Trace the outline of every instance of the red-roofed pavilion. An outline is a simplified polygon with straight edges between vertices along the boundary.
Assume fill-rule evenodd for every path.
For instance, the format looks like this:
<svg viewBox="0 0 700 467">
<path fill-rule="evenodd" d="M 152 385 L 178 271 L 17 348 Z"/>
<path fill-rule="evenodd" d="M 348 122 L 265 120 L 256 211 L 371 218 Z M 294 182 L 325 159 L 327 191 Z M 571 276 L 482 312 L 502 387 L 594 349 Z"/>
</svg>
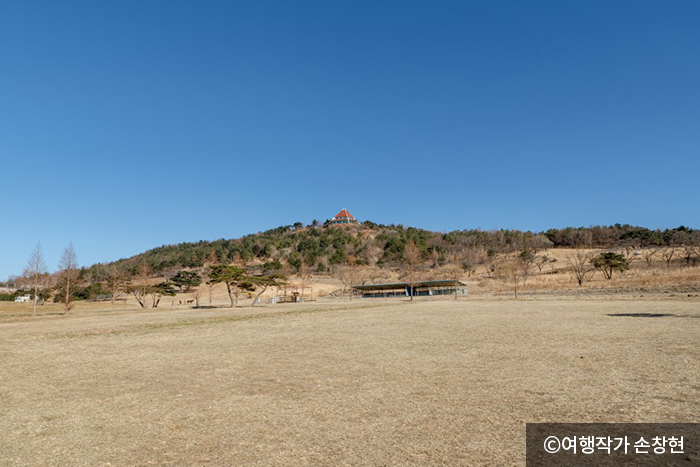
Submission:
<svg viewBox="0 0 700 467">
<path fill-rule="evenodd" d="M 343 224 L 349 224 L 358 222 L 355 217 L 351 215 L 347 209 L 343 208 L 339 213 L 334 216 L 329 223 L 330 225 Z"/>
</svg>

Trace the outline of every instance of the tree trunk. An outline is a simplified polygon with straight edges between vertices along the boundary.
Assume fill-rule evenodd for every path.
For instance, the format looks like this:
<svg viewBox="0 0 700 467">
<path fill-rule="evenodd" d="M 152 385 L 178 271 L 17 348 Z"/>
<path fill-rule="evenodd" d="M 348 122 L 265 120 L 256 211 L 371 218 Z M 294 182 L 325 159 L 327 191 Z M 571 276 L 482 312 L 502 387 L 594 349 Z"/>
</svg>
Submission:
<svg viewBox="0 0 700 467">
<path fill-rule="evenodd" d="M 261 295 L 267 290 L 268 286 L 266 284 L 263 289 L 257 294 L 252 304 L 251 303 L 251 307 L 255 305 L 258 301 Z"/>
<path fill-rule="evenodd" d="M 146 302 L 142 301 L 138 293 L 139 292 L 134 291 L 133 294 L 135 298 L 141 307 L 144 309 L 146 308 L 145 303 Z M 125 302 L 125 307 L 126 305 L 126 300 Z"/>
<path fill-rule="evenodd" d="M 227 289 L 228 294 L 230 299 L 230 306 L 231 308 L 235 308 L 234 300 L 232 292 L 230 283 L 226 283 Z"/>
<path fill-rule="evenodd" d="M 69 310 L 70 290 L 70 271 L 69 269 L 67 276 L 67 283 L 65 291 L 64 304 L 64 315 L 67 315 Z"/>
<path fill-rule="evenodd" d="M 38 271 L 35 275 L 34 290 L 34 300 L 32 316 L 34 316 L 36 313 L 38 297 Z"/>
</svg>

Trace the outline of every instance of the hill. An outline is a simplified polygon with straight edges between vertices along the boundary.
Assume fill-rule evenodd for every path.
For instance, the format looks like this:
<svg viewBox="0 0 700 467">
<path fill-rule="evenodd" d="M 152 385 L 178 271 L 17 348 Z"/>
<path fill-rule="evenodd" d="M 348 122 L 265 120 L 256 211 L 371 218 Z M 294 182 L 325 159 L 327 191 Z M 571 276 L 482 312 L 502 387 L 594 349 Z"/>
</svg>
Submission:
<svg viewBox="0 0 700 467">
<path fill-rule="evenodd" d="M 478 229 L 437 232 L 400 225 L 382 225 L 367 221 L 359 224 L 327 225 L 297 223 L 238 238 L 165 245 L 110 263 L 100 263 L 81 269 L 74 291 L 74 299 L 92 299 L 113 295 L 110 284 L 119 283 L 122 291 L 127 283 L 133 284 L 169 280 L 181 270 L 195 270 L 206 281 L 212 264 L 235 264 L 245 267 L 252 275 L 273 274 L 305 280 L 332 280 L 336 285 L 330 289 L 346 292 L 348 284 L 402 280 L 408 272 L 405 256 L 407 245 L 414 244 L 411 262 L 420 269 L 420 277 L 427 279 L 460 279 L 469 281 L 470 290 L 476 292 L 526 289 L 533 290 L 558 290 L 584 285 L 603 288 L 628 288 L 693 286 L 696 294 L 700 278 L 697 266 L 700 261 L 700 231 L 683 226 L 674 229 L 656 230 L 628 225 L 599 226 L 557 229 L 535 232 L 503 229 L 487 231 Z M 40 299 L 61 298 L 55 287 L 59 278 L 58 273 L 42 278 Z M 612 279 L 612 270 L 594 262 L 595 257 L 609 251 L 622 262 Z M 10 301 L 30 291 L 31 279 L 19 278 L 15 292 L 0 294 L 0 300 Z"/>
<path fill-rule="evenodd" d="M 700 246 L 700 232 L 683 226 L 674 229 L 652 230 L 642 227 L 622 225 L 553 229 L 542 232 L 511 230 L 459 230 L 443 233 L 399 225 L 382 225 L 367 221 L 362 223 L 336 226 L 304 225 L 300 223 L 284 226 L 235 239 L 224 239 L 161 246 L 137 255 L 111 263 L 95 265 L 88 269 L 94 273 L 106 266 L 114 264 L 131 274 L 142 264 L 146 264 L 161 276 L 177 270 L 202 267 L 209 263 L 236 263 L 254 267 L 265 264 L 271 269 L 286 269 L 289 274 L 303 270 L 310 273 L 330 273 L 335 267 L 347 265 L 372 266 L 389 269 L 402 267 L 404 248 L 412 240 L 425 258 L 435 267 L 446 264 L 457 264 L 468 271 L 498 255 L 517 253 L 536 253 L 551 248 L 577 248 L 581 247 L 603 249 L 621 248 L 634 249 L 680 245 Z"/>
</svg>

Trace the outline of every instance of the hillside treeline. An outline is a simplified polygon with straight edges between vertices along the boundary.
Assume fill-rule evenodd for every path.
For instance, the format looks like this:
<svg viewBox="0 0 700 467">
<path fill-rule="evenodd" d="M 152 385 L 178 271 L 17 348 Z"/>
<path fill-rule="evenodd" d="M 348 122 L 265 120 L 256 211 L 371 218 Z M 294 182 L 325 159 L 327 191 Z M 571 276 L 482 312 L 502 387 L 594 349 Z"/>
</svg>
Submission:
<svg viewBox="0 0 700 467">
<path fill-rule="evenodd" d="M 700 232 L 683 226 L 674 229 L 656 230 L 627 225 L 598 226 L 547 230 L 539 233 L 516 230 L 461 230 L 443 233 L 398 225 L 382 225 L 367 221 L 361 224 L 330 227 L 298 224 L 281 227 L 231 240 L 225 239 L 162 246 L 114 263 L 128 274 L 133 274 L 140 265 L 146 264 L 157 274 L 185 268 L 199 268 L 212 263 L 263 264 L 273 268 L 288 268 L 291 274 L 303 270 L 320 273 L 331 272 L 336 265 L 366 265 L 382 267 L 401 267 L 404 250 L 409 241 L 413 241 L 427 261 L 433 261 L 436 266 L 446 262 L 460 262 L 465 269 L 469 269 L 496 255 L 526 252 L 536 252 L 552 248 L 635 248 L 700 245 Z M 109 265 L 97 264 L 85 271 L 88 275 L 99 274 L 99 270 Z"/>
<path fill-rule="evenodd" d="M 181 270 L 200 270 L 203 279 L 207 281 L 213 265 L 232 264 L 243 266 L 253 274 L 278 274 L 282 276 L 313 274 L 326 274 L 346 282 L 359 269 L 351 266 L 369 266 L 363 270 L 379 278 L 404 269 L 409 265 L 408 250 L 413 251 L 421 266 L 436 272 L 448 270 L 451 278 L 456 270 L 471 276 L 480 266 L 490 278 L 500 270 L 507 271 L 509 258 L 517 263 L 525 278 L 533 266 L 541 272 L 544 266 L 556 260 L 545 252 L 551 248 L 604 249 L 622 251 L 625 266 L 635 258 L 643 257 L 649 264 L 654 259 L 663 260 L 667 269 L 674 260 L 682 266 L 692 266 L 700 260 L 700 231 L 682 226 L 674 229 L 656 230 L 627 225 L 621 225 L 552 229 L 539 233 L 515 230 L 460 230 L 443 233 L 399 225 L 385 225 L 366 222 L 355 225 L 329 226 L 294 224 L 230 240 L 225 239 L 161 246 L 132 257 L 105 264 L 98 264 L 77 269 L 70 296 L 75 299 L 92 299 L 107 296 L 115 296 L 116 284 L 126 291 L 125 284 L 143 283 L 149 279 L 169 280 Z M 30 283 L 39 282 L 37 294 L 42 300 L 61 300 L 60 279 L 66 272 L 49 273 L 44 271 L 32 280 L 31 275 L 17 277 L 7 284 L 19 290 L 0 294 L 0 300 L 11 300 L 20 295 L 31 293 Z M 593 258 L 586 256 L 580 264 L 581 270 L 591 271 Z"/>
</svg>

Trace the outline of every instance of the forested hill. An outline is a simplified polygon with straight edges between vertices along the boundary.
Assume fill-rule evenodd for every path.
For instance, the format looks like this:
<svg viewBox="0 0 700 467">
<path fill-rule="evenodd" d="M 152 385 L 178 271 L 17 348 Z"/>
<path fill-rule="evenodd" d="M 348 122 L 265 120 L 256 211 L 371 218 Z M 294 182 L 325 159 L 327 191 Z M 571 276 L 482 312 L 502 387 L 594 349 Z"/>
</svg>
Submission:
<svg viewBox="0 0 700 467">
<path fill-rule="evenodd" d="M 661 246 L 700 243 L 700 232 L 683 226 L 674 229 L 654 230 L 627 225 L 599 226 L 575 228 L 553 229 L 538 233 L 514 230 L 462 230 L 445 233 L 434 232 L 400 225 L 382 225 L 367 221 L 360 224 L 335 226 L 305 225 L 299 223 L 245 236 L 239 239 L 207 241 L 161 246 L 132 257 L 111 263 L 121 267 L 127 273 L 132 273 L 142 264 L 146 264 L 159 274 L 185 268 L 197 268 L 213 263 L 266 264 L 274 268 L 286 268 L 291 274 L 303 269 L 309 272 L 324 273 L 339 265 L 366 265 L 384 267 L 401 266 L 405 246 L 412 240 L 427 259 L 438 265 L 445 262 L 459 263 L 467 270 L 479 264 L 487 257 L 503 253 L 530 251 L 535 252 L 546 248 L 575 247 L 607 248 Z M 101 263 L 89 269 L 106 267 Z"/>
</svg>

